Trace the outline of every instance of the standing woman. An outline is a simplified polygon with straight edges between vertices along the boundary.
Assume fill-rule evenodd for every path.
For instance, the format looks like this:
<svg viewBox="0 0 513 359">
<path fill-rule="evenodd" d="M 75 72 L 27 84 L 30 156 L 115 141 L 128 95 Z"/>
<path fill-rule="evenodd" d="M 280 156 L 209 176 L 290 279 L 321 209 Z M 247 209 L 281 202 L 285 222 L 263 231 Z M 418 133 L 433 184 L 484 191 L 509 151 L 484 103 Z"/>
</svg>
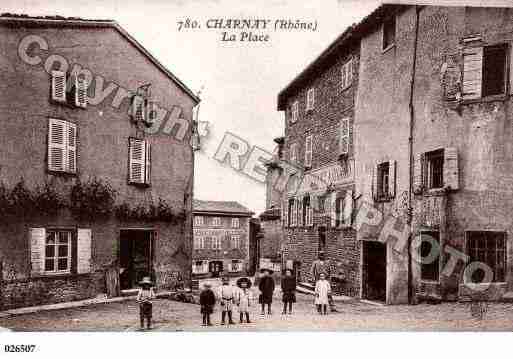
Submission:
<svg viewBox="0 0 513 359">
<path fill-rule="evenodd" d="M 268 306 L 268 315 L 272 315 L 271 307 L 274 289 L 275 289 L 275 284 L 274 280 L 271 276 L 273 272 L 269 269 L 265 268 L 267 269 L 262 269 L 262 276 L 259 283 L 259 289 L 261 293 L 259 297 L 259 302 L 261 305 L 261 315 L 265 315 L 265 304 L 269 305 Z"/>
<path fill-rule="evenodd" d="M 289 308 L 289 314 L 292 314 L 292 306 L 296 301 L 296 278 L 292 276 L 292 271 L 289 269 L 287 269 L 284 276 L 281 281 L 281 286 L 283 295 L 282 297 L 283 305 L 283 309 L 282 314 L 287 314 L 287 303 Z"/>
</svg>

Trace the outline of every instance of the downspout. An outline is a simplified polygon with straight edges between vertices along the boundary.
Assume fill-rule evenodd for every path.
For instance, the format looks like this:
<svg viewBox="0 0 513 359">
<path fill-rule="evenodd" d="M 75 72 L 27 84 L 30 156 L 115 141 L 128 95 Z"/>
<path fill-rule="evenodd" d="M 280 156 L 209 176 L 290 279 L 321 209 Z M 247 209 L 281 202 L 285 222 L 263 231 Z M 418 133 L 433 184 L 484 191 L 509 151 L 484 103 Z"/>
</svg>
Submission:
<svg viewBox="0 0 513 359">
<path fill-rule="evenodd" d="M 408 251 L 408 301 L 411 305 L 413 301 L 412 282 L 412 278 L 411 247 L 413 235 L 413 223 L 412 219 L 413 215 L 413 189 L 414 167 L 413 141 L 415 120 L 414 95 L 417 60 L 417 50 L 419 30 L 419 20 L 421 7 L 415 6 L 416 15 L 415 26 L 415 35 L 414 40 L 413 59 L 411 73 L 409 103 L 409 135 L 408 142 L 409 164 L 409 180 L 408 203 L 408 209 L 407 218 L 409 226 Z"/>
</svg>

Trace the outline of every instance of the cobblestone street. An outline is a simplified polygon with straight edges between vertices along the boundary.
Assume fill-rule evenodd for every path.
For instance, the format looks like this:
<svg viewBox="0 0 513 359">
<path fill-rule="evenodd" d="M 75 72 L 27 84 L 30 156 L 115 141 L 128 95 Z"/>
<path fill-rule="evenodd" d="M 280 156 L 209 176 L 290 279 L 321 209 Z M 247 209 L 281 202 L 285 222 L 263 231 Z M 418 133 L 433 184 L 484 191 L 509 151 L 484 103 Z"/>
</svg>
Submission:
<svg viewBox="0 0 513 359">
<path fill-rule="evenodd" d="M 154 302 L 154 331 L 283 331 L 308 331 L 323 330 L 334 331 L 338 330 L 349 331 L 397 331 L 402 330 L 415 331 L 513 331 L 513 304 L 490 303 L 482 321 L 471 316 L 470 304 L 456 303 L 446 303 L 438 305 L 423 304 L 414 306 L 380 306 L 359 302 L 337 302 L 338 312 L 323 316 L 316 314 L 311 297 L 299 294 L 293 315 L 281 315 L 281 301 L 276 297 L 273 316 L 261 316 L 257 306 L 253 306 L 252 319 L 253 323 L 220 326 L 220 313 L 216 310 L 213 315 L 214 326 L 206 328 L 201 326 L 201 319 L 198 305 L 188 304 L 161 299 Z M 135 300 L 117 303 L 103 304 L 79 308 L 50 311 L 0 318 L 0 326 L 18 331 L 138 331 L 138 307 Z M 233 318 L 238 320 L 238 314 L 235 310 Z"/>
</svg>

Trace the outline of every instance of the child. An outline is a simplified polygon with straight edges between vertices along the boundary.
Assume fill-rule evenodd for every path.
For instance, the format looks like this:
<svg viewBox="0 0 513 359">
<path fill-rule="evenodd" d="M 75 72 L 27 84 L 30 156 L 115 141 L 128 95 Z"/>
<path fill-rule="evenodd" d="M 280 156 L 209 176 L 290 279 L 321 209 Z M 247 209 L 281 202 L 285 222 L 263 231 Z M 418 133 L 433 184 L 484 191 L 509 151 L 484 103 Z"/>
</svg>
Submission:
<svg viewBox="0 0 513 359">
<path fill-rule="evenodd" d="M 245 315 L 247 323 L 251 323 L 249 316 L 249 308 L 251 305 L 251 293 L 249 288 L 252 286 L 251 281 L 247 278 L 244 277 L 237 280 L 236 284 L 241 289 L 236 293 L 237 303 L 238 307 L 240 316 L 240 323 L 243 323 L 244 313 Z"/>
<path fill-rule="evenodd" d="M 331 294 L 331 287 L 329 282 L 327 281 L 324 273 L 321 273 L 315 287 L 315 303 L 317 307 L 318 312 L 321 314 L 327 315 L 327 306 L 329 303 L 329 297 Z"/>
<path fill-rule="evenodd" d="M 260 279 L 259 285 L 259 289 L 261 293 L 259 297 L 259 302 L 261 305 L 261 315 L 265 315 L 265 304 L 269 305 L 268 306 L 268 315 L 272 315 L 271 307 L 272 303 L 273 293 L 275 288 L 275 284 L 274 280 L 272 276 L 273 271 L 267 268 L 261 269 L 262 275 Z"/>
<path fill-rule="evenodd" d="M 152 309 L 152 301 L 155 297 L 155 294 L 153 290 L 153 285 L 151 281 L 150 277 L 144 277 L 140 283 L 141 287 L 138 292 L 137 299 L 140 309 L 140 323 L 141 329 L 144 329 L 144 319 L 148 320 L 147 321 L 147 329 L 151 329 Z"/>
<path fill-rule="evenodd" d="M 214 294 L 211 288 L 211 283 L 205 283 L 203 287 L 204 287 L 200 294 L 200 301 L 201 311 L 203 319 L 203 326 L 212 326 L 210 319 L 210 316 L 213 312 L 213 308 L 215 305 L 216 299 Z"/>
<path fill-rule="evenodd" d="M 282 314 L 287 314 L 287 303 L 289 308 L 289 314 L 292 314 L 292 306 L 295 301 L 296 303 L 296 297 L 295 293 L 296 289 L 296 279 L 292 275 L 292 271 L 289 269 L 287 269 L 284 276 L 281 281 L 281 286 L 283 295 L 282 297 L 283 305 L 283 309 Z"/>
<path fill-rule="evenodd" d="M 222 316 L 221 325 L 225 324 L 226 315 L 228 315 L 229 324 L 234 324 L 232 317 L 232 311 L 235 293 L 235 289 L 230 283 L 229 279 L 226 275 L 222 275 L 222 284 L 219 288 L 219 292 L 218 294 L 221 308 L 222 312 Z"/>
</svg>

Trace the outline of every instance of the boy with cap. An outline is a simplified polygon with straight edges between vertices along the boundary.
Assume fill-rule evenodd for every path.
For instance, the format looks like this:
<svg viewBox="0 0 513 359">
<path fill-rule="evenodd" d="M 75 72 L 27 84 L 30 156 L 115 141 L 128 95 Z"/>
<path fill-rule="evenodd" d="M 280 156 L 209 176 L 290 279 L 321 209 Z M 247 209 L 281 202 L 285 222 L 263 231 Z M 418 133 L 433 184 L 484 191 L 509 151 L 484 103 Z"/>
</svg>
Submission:
<svg viewBox="0 0 513 359">
<path fill-rule="evenodd" d="M 213 312 L 213 308 L 215 304 L 216 300 L 215 295 L 211 289 L 211 283 L 204 283 L 203 287 L 204 287 L 200 294 L 200 301 L 201 311 L 203 319 L 203 326 L 212 326 L 210 319 L 210 316 Z"/>
<path fill-rule="evenodd" d="M 138 292 L 137 299 L 137 303 L 139 303 L 140 311 L 140 323 L 141 329 L 144 329 L 144 321 L 146 318 L 147 324 L 147 329 L 151 329 L 152 309 L 152 300 L 156 297 L 153 288 L 153 284 L 151 281 L 150 277 L 144 277 L 140 283 L 141 287 Z"/>
<path fill-rule="evenodd" d="M 230 284 L 230 281 L 227 275 L 222 275 L 222 284 L 219 288 L 218 295 L 222 313 L 221 325 L 225 324 L 226 315 L 228 315 L 228 320 L 229 320 L 228 324 L 234 324 L 232 317 L 233 304 L 235 299 L 236 288 Z"/>
</svg>

